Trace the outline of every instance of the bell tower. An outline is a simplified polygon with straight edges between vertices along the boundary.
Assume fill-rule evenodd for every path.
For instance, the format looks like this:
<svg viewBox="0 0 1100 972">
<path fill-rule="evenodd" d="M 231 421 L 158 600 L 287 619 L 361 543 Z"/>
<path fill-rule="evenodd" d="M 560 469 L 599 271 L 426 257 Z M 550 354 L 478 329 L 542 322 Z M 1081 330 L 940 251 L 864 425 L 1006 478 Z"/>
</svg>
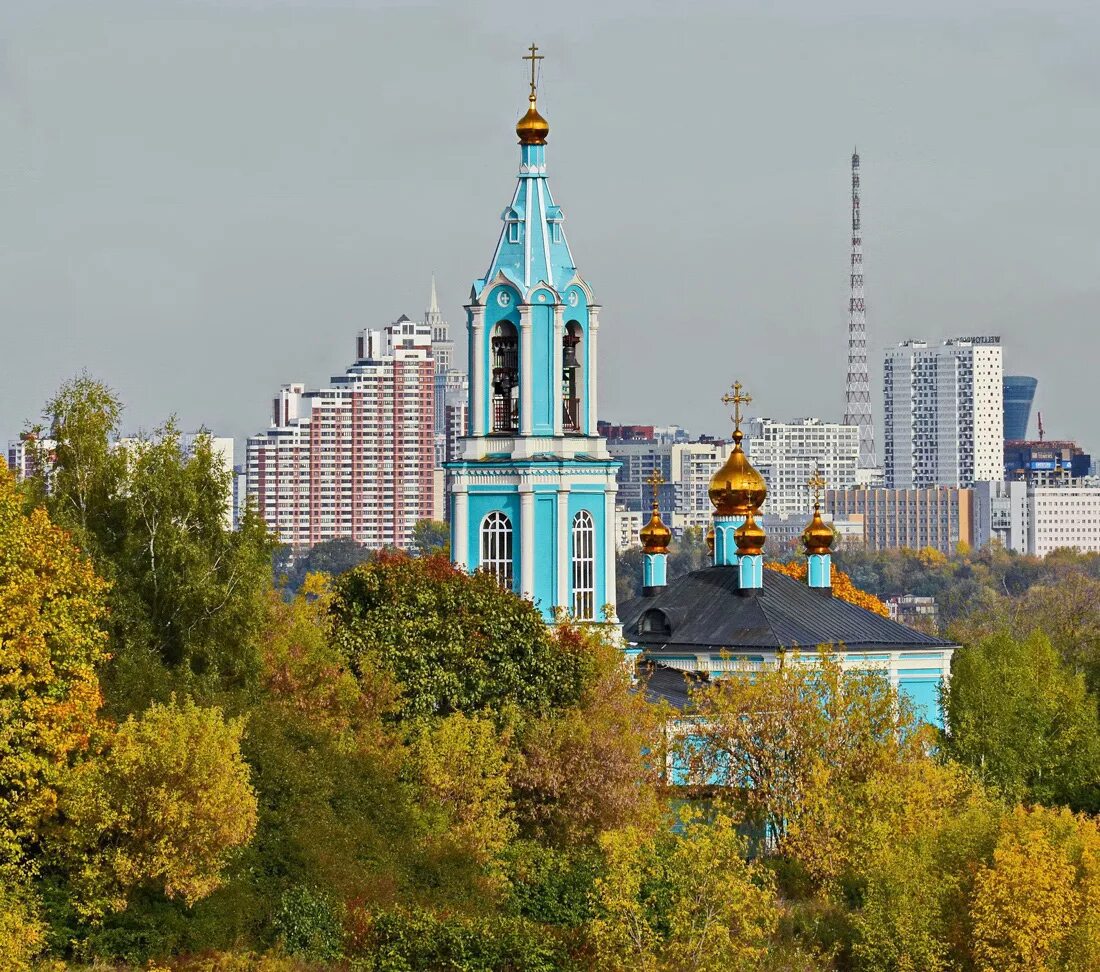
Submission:
<svg viewBox="0 0 1100 972">
<path fill-rule="evenodd" d="M 547 181 L 546 148 L 549 125 L 537 109 L 538 69 L 542 57 L 533 43 L 525 57 L 531 68 L 529 107 L 516 126 L 521 151 L 517 183 L 511 201 L 501 214 L 502 229 L 487 271 L 472 285 L 466 310 L 469 345 L 469 422 L 460 460 L 448 464 L 452 485 L 450 500 L 452 561 L 468 570 L 489 570 L 506 587 L 533 600 L 549 620 L 560 610 L 581 620 L 602 620 L 606 605 L 615 617 L 615 505 L 617 461 L 610 456 L 597 430 L 597 357 L 600 307 L 577 268 L 564 232 L 562 210 L 555 202 Z"/>
</svg>

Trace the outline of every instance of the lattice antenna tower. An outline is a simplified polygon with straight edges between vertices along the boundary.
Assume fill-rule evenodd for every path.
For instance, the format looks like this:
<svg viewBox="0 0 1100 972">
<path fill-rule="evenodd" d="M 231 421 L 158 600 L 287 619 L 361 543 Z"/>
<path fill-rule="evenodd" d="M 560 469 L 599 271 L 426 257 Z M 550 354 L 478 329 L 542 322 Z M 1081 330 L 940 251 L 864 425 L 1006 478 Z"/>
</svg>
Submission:
<svg viewBox="0 0 1100 972">
<path fill-rule="evenodd" d="M 860 159 L 858 150 L 854 150 L 851 161 L 852 171 L 852 229 L 850 267 L 850 293 L 845 424 L 859 426 L 859 466 L 864 469 L 877 467 L 870 396 L 864 292 L 860 202 Z"/>
</svg>

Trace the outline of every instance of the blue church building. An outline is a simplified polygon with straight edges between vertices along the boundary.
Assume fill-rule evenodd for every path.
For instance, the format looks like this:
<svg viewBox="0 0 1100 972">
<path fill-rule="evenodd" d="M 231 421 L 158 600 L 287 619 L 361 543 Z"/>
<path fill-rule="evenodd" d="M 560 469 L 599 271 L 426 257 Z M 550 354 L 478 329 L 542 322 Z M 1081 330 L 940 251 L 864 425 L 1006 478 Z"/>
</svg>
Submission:
<svg viewBox="0 0 1100 972">
<path fill-rule="evenodd" d="M 504 586 L 534 601 L 548 620 L 561 610 L 580 620 L 602 620 L 607 606 L 614 620 L 615 582 L 614 520 L 617 464 L 597 432 L 597 362 L 600 307 L 579 271 L 564 232 L 562 209 L 556 204 L 547 180 L 546 143 L 550 127 L 537 109 L 536 48 L 532 44 L 529 109 L 518 123 L 520 162 L 516 189 L 502 214 L 500 236 L 485 274 L 473 282 L 466 307 L 469 351 L 469 419 L 460 459 L 449 464 L 452 561 L 466 570 L 490 570 Z"/>
</svg>

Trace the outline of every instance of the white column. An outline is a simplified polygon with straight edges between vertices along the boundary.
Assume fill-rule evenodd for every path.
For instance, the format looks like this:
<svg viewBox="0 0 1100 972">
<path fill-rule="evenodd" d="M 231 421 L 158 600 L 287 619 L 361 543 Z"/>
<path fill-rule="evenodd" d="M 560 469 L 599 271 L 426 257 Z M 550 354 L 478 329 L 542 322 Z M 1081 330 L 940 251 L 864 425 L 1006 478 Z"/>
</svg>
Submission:
<svg viewBox="0 0 1100 972">
<path fill-rule="evenodd" d="M 567 611 L 570 609 L 569 586 L 569 571 L 570 565 L 569 546 L 571 527 L 569 516 L 569 486 L 560 484 L 557 489 L 556 528 L 557 584 L 555 605 Z"/>
<path fill-rule="evenodd" d="M 563 433 L 563 406 L 562 401 L 563 347 L 564 323 L 564 305 L 559 303 L 554 306 L 553 349 L 553 386 L 551 390 L 553 423 L 553 434 L 560 437 Z"/>
<path fill-rule="evenodd" d="M 468 494 L 465 486 L 454 485 L 452 489 L 453 502 L 452 517 L 452 562 L 461 569 L 469 570 L 468 537 Z"/>
<path fill-rule="evenodd" d="M 521 484 L 519 488 L 520 496 L 520 576 L 519 593 L 530 598 L 534 593 L 535 516 L 534 497 L 533 487 L 529 484 Z"/>
<path fill-rule="evenodd" d="M 605 599 L 612 607 L 610 621 L 617 623 L 616 590 L 616 562 L 615 517 L 617 485 L 612 478 L 605 497 Z"/>
<path fill-rule="evenodd" d="M 531 436 L 533 424 L 533 351 L 531 306 L 523 303 L 520 307 L 520 349 L 521 391 L 520 404 L 520 435 Z"/>
<path fill-rule="evenodd" d="M 589 306 L 588 338 L 588 350 L 585 375 L 587 380 L 587 435 L 592 436 L 597 436 L 598 409 L 597 386 L 598 333 L 599 327 L 598 314 L 599 306 Z"/>
<path fill-rule="evenodd" d="M 486 435 L 485 418 L 485 393 L 489 376 L 485 372 L 486 337 L 484 327 L 484 306 L 473 305 L 467 308 L 471 316 L 469 325 L 470 337 L 470 346 L 472 350 L 471 370 L 469 375 L 470 391 L 470 413 L 468 422 L 469 434 L 473 436 L 482 436 Z"/>
</svg>

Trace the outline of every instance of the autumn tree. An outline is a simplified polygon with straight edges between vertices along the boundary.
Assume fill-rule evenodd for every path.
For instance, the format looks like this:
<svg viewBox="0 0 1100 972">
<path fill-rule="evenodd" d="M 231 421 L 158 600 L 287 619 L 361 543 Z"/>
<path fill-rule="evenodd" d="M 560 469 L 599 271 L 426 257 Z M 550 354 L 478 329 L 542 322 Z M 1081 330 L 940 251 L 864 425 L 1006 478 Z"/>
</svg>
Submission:
<svg viewBox="0 0 1100 972">
<path fill-rule="evenodd" d="M 519 750 L 511 774 L 519 818 L 526 831 L 563 846 L 589 841 L 605 830 L 643 824 L 657 813 L 656 785 L 667 714 L 645 700 L 644 693 L 635 690 L 620 648 L 604 627 L 561 623 L 553 634 L 563 651 L 581 660 L 585 674 L 582 691 L 576 703 L 525 725 L 518 741 Z"/>
<path fill-rule="evenodd" d="M 76 767 L 63 785 L 60 806 L 66 824 L 58 838 L 57 857 L 69 871 L 78 893 L 77 910 L 90 919 L 125 908 L 133 889 L 150 885 L 189 905 L 210 894 L 225 881 L 225 869 L 233 853 L 249 841 L 256 825 L 256 799 L 240 749 L 243 720 L 226 720 L 219 709 L 174 702 L 153 705 L 138 719 L 131 717 L 110 734 L 103 754 Z"/>
<path fill-rule="evenodd" d="M 63 530 L 52 524 L 42 508 L 26 514 L 11 474 L 0 469 L 0 682 L 5 686 L 0 696 L 0 862 L 19 862 L 36 843 L 39 829 L 55 813 L 58 783 L 67 768 L 86 753 L 101 701 L 96 668 L 106 660 L 107 639 L 104 632 L 106 587 Z"/>
<path fill-rule="evenodd" d="M 680 756 L 693 782 L 733 788 L 746 808 L 781 846 L 807 813 L 807 793 L 856 786 L 886 768 L 909 759 L 922 750 L 922 740 L 909 704 L 891 686 L 885 673 L 870 669 L 845 671 L 840 661 L 824 650 L 805 659 L 792 652 L 779 666 L 730 674 L 695 691 L 691 727 L 681 739 Z"/>
<path fill-rule="evenodd" d="M 947 727 L 944 747 L 953 757 L 974 768 L 979 775 L 1013 800 L 1033 800 L 1048 804 L 1065 804 L 1078 809 L 1100 810 L 1100 728 L 1095 697 L 1086 691 L 1083 676 L 1068 671 L 1044 634 L 1036 633 L 1019 640 L 1003 633 L 955 651 L 946 697 Z"/>
<path fill-rule="evenodd" d="M 511 705 L 530 715 L 539 715 L 576 702 L 582 687 L 582 660 L 561 648 L 536 607 L 524 598 L 502 589 L 494 577 L 481 571 L 469 576 L 440 556 L 416 558 L 392 553 L 345 573 L 335 582 L 336 639 L 354 671 L 363 674 L 377 668 L 393 676 L 402 692 L 401 717 L 447 716 L 454 712 L 476 713 L 486 709 L 499 713 Z"/>
<path fill-rule="evenodd" d="M 658 970 L 731 972 L 759 968 L 777 926 L 779 914 L 770 877 L 762 865 L 745 861 L 746 844 L 729 816 L 719 813 L 709 820 L 688 819 L 677 832 L 667 826 L 648 831 L 633 827 L 608 832 L 599 839 L 605 858 L 605 872 L 595 883 L 596 916 L 591 923 L 589 935 L 601 970 Z"/>
<path fill-rule="evenodd" d="M 436 520 L 422 519 L 415 523 L 412 531 L 411 552 L 417 556 L 427 556 L 438 554 L 449 556 L 450 546 L 450 533 L 447 524 Z"/>
</svg>

